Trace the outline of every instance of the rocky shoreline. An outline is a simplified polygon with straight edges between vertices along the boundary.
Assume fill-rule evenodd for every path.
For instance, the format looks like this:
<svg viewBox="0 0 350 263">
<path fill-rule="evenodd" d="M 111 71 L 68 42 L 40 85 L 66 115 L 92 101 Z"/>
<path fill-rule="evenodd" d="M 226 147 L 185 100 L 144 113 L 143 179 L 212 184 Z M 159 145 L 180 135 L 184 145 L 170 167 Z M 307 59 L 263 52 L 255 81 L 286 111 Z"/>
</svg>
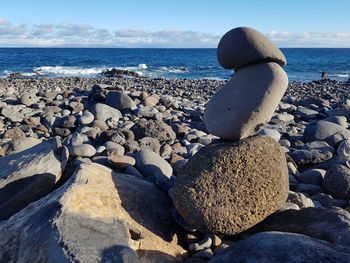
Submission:
<svg viewBox="0 0 350 263">
<path fill-rule="evenodd" d="M 251 145 L 264 145 L 263 141 L 242 146 L 242 151 L 228 153 L 227 159 L 214 158 L 215 144 L 221 140 L 207 131 L 203 118 L 207 101 L 228 82 L 219 80 L 155 79 L 137 77 L 99 78 L 12 78 L 0 79 L 0 185 L 0 262 L 70 262 L 76 260 L 82 262 L 209 262 L 251 262 L 254 257 L 271 262 L 283 262 L 282 258 L 298 255 L 293 262 L 320 262 L 326 258 L 339 262 L 350 262 L 350 191 L 350 129 L 350 83 L 324 80 L 307 83 L 291 82 L 269 123 L 262 127 L 259 134 L 271 137 L 271 144 L 279 144 L 286 155 L 285 161 L 272 158 L 279 150 L 269 149 L 260 156 L 252 153 Z M 187 211 L 192 209 L 182 192 L 174 186 L 177 176 L 184 172 L 189 173 L 212 162 L 216 173 L 239 166 L 239 157 L 244 153 L 249 163 L 262 156 L 267 157 L 265 170 L 277 175 L 280 171 L 277 164 L 286 161 L 290 182 L 276 183 L 274 178 L 269 178 L 269 193 L 274 196 L 283 187 L 289 187 L 288 199 L 280 208 L 260 223 L 252 225 L 254 214 L 248 214 L 242 219 L 237 211 L 231 211 L 226 207 L 219 207 L 216 213 L 231 214 L 235 221 L 226 224 L 218 218 L 210 218 L 197 230 L 189 223 L 200 218 L 197 214 L 183 219 L 177 210 Z M 277 206 L 254 196 L 259 189 L 239 195 L 239 200 L 253 199 L 261 207 Z M 212 147 L 206 159 L 201 159 L 195 154 L 206 145 Z M 203 195 L 209 195 L 207 181 L 194 180 L 203 185 Z M 213 195 L 225 199 L 225 192 L 234 190 L 229 187 Z M 313 253 L 313 260 L 306 258 L 306 251 Z M 262 180 L 257 172 L 250 180 Z M 243 183 L 235 185 L 235 189 L 242 187 Z M 213 164 L 220 163 L 220 170 Z"/>
</svg>

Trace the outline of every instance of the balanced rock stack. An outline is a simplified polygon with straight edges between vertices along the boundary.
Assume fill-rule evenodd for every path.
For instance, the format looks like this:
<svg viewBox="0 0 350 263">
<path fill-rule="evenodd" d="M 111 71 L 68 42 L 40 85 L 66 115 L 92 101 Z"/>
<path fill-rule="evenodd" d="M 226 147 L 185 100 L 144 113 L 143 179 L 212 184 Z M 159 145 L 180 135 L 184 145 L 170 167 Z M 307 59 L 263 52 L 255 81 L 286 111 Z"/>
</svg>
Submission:
<svg viewBox="0 0 350 263">
<path fill-rule="evenodd" d="M 273 114 L 288 86 L 288 78 L 282 67 L 286 64 L 286 60 L 283 54 L 272 42 L 259 32 L 253 29 L 244 27 L 240 27 L 227 32 L 220 41 L 218 46 L 217 53 L 219 63 L 225 68 L 230 69 L 234 69 L 236 72 L 226 85 L 215 94 L 208 103 L 206 109 L 204 116 L 204 120 L 207 128 L 210 133 L 218 136 L 223 139 L 234 140 L 245 138 L 255 133 L 266 123 L 270 120 Z"/>
<path fill-rule="evenodd" d="M 266 136 L 252 136 L 265 124 L 270 120 L 288 85 L 287 76 L 281 66 L 286 65 L 286 60 L 282 52 L 260 33 L 253 29 L 247 28 L 236 28 L 225 34 L 219 44 L 217 52 L 219 62 L 223 67 L 237 70 L 230 81 L 212 97 L 207 106 L 204 117 L 205 123 L 209 132 L 226 140 L 233 140 L 233 142 L 219 142 L 208 145 L 200 149 L 195 155 L 191 157 L 178 176 L 173 190 L 174 196 L 174 204 L 178 212 L 190 226 L 202 232 L 224 235 L 233 235 L 241 232 L 255 225 L 280 208 L 287 199 L 289 189 L 287 164 L 285 155 L 279 144 L 271 138 Z"/>
</svg>

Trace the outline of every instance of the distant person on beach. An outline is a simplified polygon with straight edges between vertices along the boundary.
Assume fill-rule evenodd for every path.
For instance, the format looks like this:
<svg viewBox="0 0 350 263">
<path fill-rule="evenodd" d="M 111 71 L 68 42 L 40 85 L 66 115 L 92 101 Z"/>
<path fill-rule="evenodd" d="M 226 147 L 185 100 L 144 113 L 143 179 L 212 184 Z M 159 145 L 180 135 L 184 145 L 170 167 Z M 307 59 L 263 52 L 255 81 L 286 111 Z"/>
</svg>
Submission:
<svg viewBox="0 0 350 263">
<path fill-rule="evenodd" d="M 329 77 L 328 73 L 323 71 L 321 74 L 321 78 L 324 80 L 330 79 L 329 78 Z"/>
</svg>

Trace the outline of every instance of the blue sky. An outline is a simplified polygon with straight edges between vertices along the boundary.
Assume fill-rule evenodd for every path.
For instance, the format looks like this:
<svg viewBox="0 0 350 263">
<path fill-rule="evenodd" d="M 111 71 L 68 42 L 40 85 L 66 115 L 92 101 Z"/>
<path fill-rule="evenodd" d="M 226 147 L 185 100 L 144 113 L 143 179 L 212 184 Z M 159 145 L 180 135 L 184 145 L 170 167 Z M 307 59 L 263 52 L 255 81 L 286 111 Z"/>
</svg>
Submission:
<svg viewBox="0 0 350 263">
<path fill-rule="evenodd" d="M 247 0 L 243 1 L 227 0 L 218 1 L 208 0 L 186 0 L 166 1 L 152 0 L 146 1 L 136 0 L 132 1 L 104 0 L 97 1 L 93 0 L 0 0 L 0 46 L 79 46 L 112 47 L 215 47 L 223 34 L 230 29 L 239 26 L 247 26 L 255 28 L 269 37 L 280 47 L 350 47 L 350 0 L 292 0 L 288 1 L 278 0 Z"/>
</svg>

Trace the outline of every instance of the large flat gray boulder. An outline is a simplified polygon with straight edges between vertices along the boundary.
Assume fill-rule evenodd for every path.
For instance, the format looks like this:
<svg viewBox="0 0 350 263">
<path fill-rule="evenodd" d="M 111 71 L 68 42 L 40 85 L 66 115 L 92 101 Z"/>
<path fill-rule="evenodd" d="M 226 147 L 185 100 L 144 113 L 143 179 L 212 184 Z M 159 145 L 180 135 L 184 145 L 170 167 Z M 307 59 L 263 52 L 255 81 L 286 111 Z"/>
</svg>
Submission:
<svg viewBox="0 0 350 263">
<path fill-rule="evenodd" d="M 350 247 L 350 213 L 343 209 L 339 208 L 316 208 L 310 207 L 308 208 L 304 208 L 300 210 L 286 210 L 272 215 L 254 228 L 260 231 L 276 231 L 297 233 L 306 235 L 333 243 L 345 246 Z"/>
<path fill-rule="evenodd" d="M 214 257 L 208 262 L 213 263 L 284 263 L 345 263 L 350 262 L 350 251 L 346 248 L 334 244 L 298 234 L 275 232 L 263 232 L 257 234 L 226 249 L 221 253 Z"/>
<path fill-rule="evenodd" d="M 45 197 L 33 203 L 0 225 L 0 262 L 48 262 L 52 263 L 79 262 L 179 262 L 184 250 L 179 246 L 173 229 L 174 223 L 169 212 L 171 205 L 166 193 L 161 192 L 153 184 L 125 174 L 115 174 L 109 168 L 96 164 L 82 164 L 68 181 L 62 186 Z"/>
<path fill-rule="evenodd" d="M 57 137 L 48 140 L 26 150 L 0 158 L 0 219 L 5 219 L 22 209 L 32 202 L 35 201 L 51 192 L 64 171 L 68 158 L 68 152 L 67 148 L 61 146 L 61 140 Z"/>
</svg>

